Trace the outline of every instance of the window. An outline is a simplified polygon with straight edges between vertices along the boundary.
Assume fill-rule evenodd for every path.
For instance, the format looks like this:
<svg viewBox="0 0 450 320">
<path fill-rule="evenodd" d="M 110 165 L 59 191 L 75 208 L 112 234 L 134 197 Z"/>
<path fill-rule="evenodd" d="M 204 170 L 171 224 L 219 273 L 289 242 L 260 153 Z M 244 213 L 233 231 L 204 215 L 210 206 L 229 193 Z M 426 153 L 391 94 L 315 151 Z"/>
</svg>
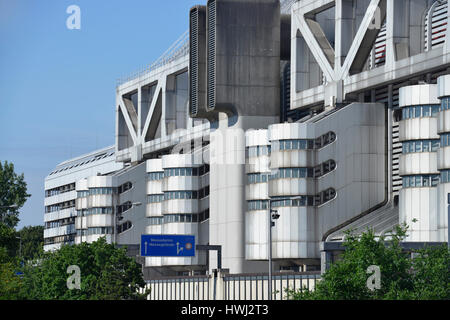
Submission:
<svg viewBox="0 0 450 320">
<path fill-rule="evenodd" d="M 413 188 L 418 187 L 416 188 L 425 187 L 434 187 L 438 185 L 441 177 L 444 181 L 447 177 L 447 176 L 441 172 L 441 174 L 439 175 L 420 175 L 404 176 L 402 179 L 402 187 L 405 188 Z"/>
<path fill-rule="evenodd" d="M 402 108 L 402 120 L 405 120 L 414 118 L 436 116 L 439 111 L 439 110 L 443 108 L 442 103 L 440 107 L 440 105 L 431 105 L 411 106 Z"/>
<path fill-rule="evenodd" d="M 131 189 L 132 187 L 132 183 L 130 182 L 128 182 L 122 185 L 118 188 L 118 193 L 121 194 Z"/>
<path fill-rule="evenodd" d="M 441 135 L 441 141 L 437 140 L 426 140 L 406 141 L 402 142 L 402 153 L 405 154 L 411 153 L 428 152 L 436 152 L 439 148 L 443 140 L 443 138 Z"/>
</svg>

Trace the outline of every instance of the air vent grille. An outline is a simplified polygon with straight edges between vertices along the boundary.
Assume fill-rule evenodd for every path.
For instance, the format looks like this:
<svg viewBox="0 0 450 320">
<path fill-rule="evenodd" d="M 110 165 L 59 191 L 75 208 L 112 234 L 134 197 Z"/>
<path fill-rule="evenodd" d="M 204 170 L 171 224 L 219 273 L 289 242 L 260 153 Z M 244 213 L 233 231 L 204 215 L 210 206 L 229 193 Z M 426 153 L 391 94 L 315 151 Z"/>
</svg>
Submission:
<svg viewBox="0 0 450 320">
<path fill-rule="evenodd" d="M 215 106 L 215 85 L 216 53 L 216 1 L 210 1 L 208 5 L 208 15 L 207 19 L 208 21 L 208 29 L 207 48 L 208 52 L 207 73 L 207 98 L 208 108 L 213 109 Z"/>
<path fill-rule="evenodd" d="M 190 111 L 191 115 L 196 115 L 198 111 L 198 74 L 199 66 L 198 68 L 199 58 L 199 14 L 198 10 L 194 10 L 191 12 L 190 23 L 191 28 L 190 33 L 190 90 Z"/>
</svg>

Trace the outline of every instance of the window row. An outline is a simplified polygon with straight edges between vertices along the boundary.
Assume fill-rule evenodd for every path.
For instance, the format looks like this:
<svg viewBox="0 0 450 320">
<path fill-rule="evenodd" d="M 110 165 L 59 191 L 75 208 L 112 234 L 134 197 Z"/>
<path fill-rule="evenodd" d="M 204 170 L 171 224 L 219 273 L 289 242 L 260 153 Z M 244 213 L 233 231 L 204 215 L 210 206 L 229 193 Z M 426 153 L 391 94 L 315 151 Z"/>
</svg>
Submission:
<svg viewBox="0 0 450 320">
<path fill-rule="evenodd" d="M 268 173 L 250 173 L 252 174 L 247 174 L 247 184 L 265 183 L 268 182 L 270 174 Z"/>
<path fill-rule="evenodd" d="M 208 164 L 202 165 L 204 166 L 193 168 L 172 168 L 164 169 L 164 177 L 181 176 L 202 176 L 209 172 L 210 168 Z"/>
<path fill-rule="evenodd" d="M 315 139 L 294 139 L 275 141 L 273 142 L 273 146 L 277 149 L 281 151 L 286 150 L 309 150 L 320 149 L 332 143 L 336 140 L 336 134 L 333 132 L 329 132 Z"/>
<path fill-rule="evenodd" d="M 450 170 L 442 170 L 440 173 L 440 183 L 449 183 L 450 181 Z"/>
<path fill-rule="evenodd" d="M 113 214 L 113 208 L 111 207 L 100 207 L 98 208 L 88 208 L 90 209 L 77 210 L 77 216 L 79 217 L 93 215 L 109 214 Z"/>
<path fill-rule="evenodd" d="M 48 190 L 45 190 L 45 197 L 50 197 L 61 194 L 76 190 L 75 189 L 75 183 L 71 183 L 71 184 L 66 185 Z"/>
<path fill-rule="evenodd" d="M 305 196 L 307 195 L 300 196 L 290 197 L 294 199 L 289 199 L 289 197 L 280 197 L 278 201 L 276 197 L 274 197 L 271 202 L 272 208 L 283 207 L 298 207 L 315 206 L 319 206 L 324 204 L 332 200 L 336 197 L 336 192 L 334 188 L 330 188 L 314 196 Z M 253 200 L 251 201 L 247 201 L 247 211 L 262 210 L 268 210 L 268 200 Z"/>
<path fill-rule="evenodd" d="M 62 243 L 67 244 L 74 244 L 75 237 L 75 233 L 73 234 L 67 235 L 54 237 L 48 238 L 44 238 L 44 245 L 49 245 Z"/>
<path fill-rule="evenodd" d="M 270 180 L 289 178 L 314 178 L 314 169 L 312 168 L 279 168 L 279 169 L 272 171 L 272 173 L 270 176 Z"/>
<path fill-rule="evenodd" d="M 430 152 L 435 152 L 439 149 L 440 145 L 440 141 L 438 140 L 417 140 L 413 141 L 408 141 L 402 142 L 402 153 L 405 154 L 411 153 Z"/>
<path fill-rule="evenodd" d="M 150 172 L 152 173 L 147 173 L 147 179 L 150 181 L 155 181 L 162 180 L 164 177 L 164 172 Z"/>
<path fill-rule="evenodd" d="M 167 215 L 164 215 L 163 219 L 163 223 L 165 224 L 170 223 L 194 223 L 199 222 L 199 215 L 197 214 L 171 214 Z"/>
<path fill-rule="evenodd" d="M 257 157 L 270 155 L 271 151 L 271 146 L 267 145 L 265 146 L 257 146 L 247 147 L 246 150 L 246 156 L 247 158 L 252 157 Z"/>
<path fill-rule="evenodd" d="M 444 133 L 440 135 L 440 146 L 441 148 L 445 147 L 450 146 L 450 133 Z"/>
<path fill-rule="evenodd" d="M 170 191 L 164 193 L 164 200 L 184 199 L 188 200 L 197 199 L 198 199 L 198 191 Z"/>
<path fill-rule="evenodd" d="M 77 198 L 81 198 L 93 195 L 109 195 L 115 193 L 115 188 L 109 187 L 104 187 L 100 188 L 90 188 L 89 190 L 79 191 L 77 193 Z"/>
<path fill-rule="evenodd" d="M 147 203 L 159 203 L 163 201 L 164 201 L 164 194 L 157 194 L 153 195 L 148 195 L 147 198 Z"/>
<path fill-rule="evenodd" d="M 55 221 L 46 222 L 45 225 L 45 229 L 50 229 L 70 225 L 75 223 L 75 217 L 71 217 L 67 218 Z"/>
<path fill-rule="evenodd" d="M 148 225 L 161 225 L 165 223 L 184 223 L 182 222 L 192 223 L 205 221 L 210 218 L 209 217 L 209 209 L 206 210 L 198 214 L 180 214 L 166 215 L 163 217 L 149 217 L 148 220 Z"/>
<path fill-rule="evenodd" d="M 102 235 L 113 234 L 114 232 L 114 228 L 112 227 L 94 227 L 92 228 L 88 228 L 86 234 L 87 235 Z M 81 230 L 77 230 L 77 236 L 79 231 Z"/>
<path fill-rule="evenodd" d="M 440 110 L 440 106 L 438 105 L 422 105 L 420 106 L 411 106 L 402 108 L 402 120 L 414 118 L 425 117 L 436 116 L 437 114 Z"/>
<path fill-rule="evenodd" d="M 45 207 L 45 213 L 49 213 L 58 211 L 75 207 L 75 200 L 72 200 L 64 202 L 61 203 L 48 206 Z"/>
<path fill-rule="evenodd" d="M 410 176 L 406 176 L 402 177 L 402 187 L 405 188 L 426 187 L 433 187 L 438 185 L 440 181 L 440 176 L 438 175 L 412 175 Z"/>
<path fill-rule="evenodd" d="M 329 160 L 315 167 L 314 169 L 310 168 L 282 168 L 275 170 L 270 174 L 260 173 L 255 173 L 247 174 L 247 184 L 263 183 L 268 182 L 268 180 L 288 178 L 318 178 L 336 169 L 336 162 L 333 160 Z"/>
</svg>

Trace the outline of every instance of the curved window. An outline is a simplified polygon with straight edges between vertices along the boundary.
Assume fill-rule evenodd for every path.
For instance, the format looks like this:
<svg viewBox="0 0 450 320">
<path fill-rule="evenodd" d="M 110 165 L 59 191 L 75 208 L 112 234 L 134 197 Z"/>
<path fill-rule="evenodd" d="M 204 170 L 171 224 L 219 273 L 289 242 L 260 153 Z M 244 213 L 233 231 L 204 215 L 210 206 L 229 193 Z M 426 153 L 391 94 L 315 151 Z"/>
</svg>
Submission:
<svg viewBox="0 0 450 320">
<path fill-rule="evenodd" d="M 90 188 L 89 191 L 89 195 L 106 195 L 113 194 L 113 188 L 109 187 L 105 187 L 101 188 Z"/>
<path fill-rule="evenodd" d="M 194 223 L 198 222 L 199 217 L 198 214 L 167 214 L 169 215 L 164 215 L 164 223 Z"/>
<path fill-rule="evenodd" d="M 157 194 L 153 195 L 148 195 L 147 198 L 147 203 L 159 203 L 163 201 L 164 201 L 164 194 Z"/>
<path fill-rule="evenodd" d="M 190 168 L 192 167 L 186 168 L 187 167 L 179 168 L 170 168 L 164 169 L 164 177 L 181 176 L 202 176 L 210 171 L 209 165 L 204 165 L 200 167 Z"/>
<path fill-rule="evenodd" d="M 117 213 L 120 214 L 132 208 L 132 203 L 129 201 L 121 205 L 117 206 Z"/>
<path fill-rule="evenodd" d="M 441 103 L 440 110 L 442 111 L 450 109 L 450 97 L 444 97 L 442 98 L 441 99 Z"/>
<path fill-rule="evenodd" d="M 170 191 L 164 193 L 164 200 L 172 200 L 185 199 L 189 200 L 194 199 L 198 199 L 198 192 L 196 191 Z"/>
<path fill-rule="evenodd" d="M 329 132 L 315 139 L 292 139 L 286 140 L 274 141 L 273 144 L 275 146 L 275 150 L 281 150 L 279 151 L 290 150 L 309 150 L 320 149 L 332 143 L 336 140 L 336 134 L 333 132 Z"/>
<path fill-rule="evenodd" d="M 330 189 L 325 190 L 315 197 L 315 201 L 316 205 L 322 205 L 332 200 L 336 197 L 336 190 L 332 188 L 328 188 Z"/>
<path fill-rule="evenodd" d="M 411 153 L 430 152 L 435 152 L 439 149 L 440 145 L 440 141 L 438 140 L 417 140 L 413 141 L 406 141 L 402 142 L 402 153 L 405 154 Z"/>
<path fill-rule="evenodd" d="M 150 172 L 152 173 L 148 173 L 147 176 L 148 180 L 152 181 L 156 181 L 161 180 L 164 178 L 164 172 Z"/>
<path fill-rule="evenodd" d="M 313 206 L 314 201 L 314 197 L 312 196 L 301 196 L 299 197 L 294 197 L 297 199 L 284 199 L 277 201 L 276 198 L 273 198 L 272 205 L 273 208 L 280 207 L 298 207 Z"/>
<path fill-rule="evenodd" d="M 163 217 L 149 217 L 148 220 L 148 225 L 159 225 L 163 224 Z"/>
<path fill-rule="evenodd" d="M 86 191 L 78 191 L 77 194 L 77 198 L 83 198 L 89 196 L 90 194 L 88 190 L 84 190 Z"/>
<path fill-rule="evenodd" d="M 450 170 L 442 170 L 440 174 L 440 183 L 449 183 L 450 181 Z"/>
<path fill-rule="evenodd" d="M 336 162 L 333 160 L 329 160 L 325 162 L 314 168 L 314 177 L 317 178 L 321 177 L 336 169 Z"/>
<path fill-rule="evenodd" d="M 247 206 L 248 211 L 263 210 L 267 210 L 268 208 L 268 200 L 254 200 L 250 201 L 247 201 Z"/>
<path fill-rule="evenodd" d="M 102 208 L 93 208 L 87 209 L 84 213 L 85 216 L 92 215 L 108 214 L 112 214 L 113 213 L 113 209 L 110 207 L 104 207 Z"/>
<path fill-rule="evenodd" d="M 418 106 L 411 106 L 402 108 L 402 120 L 403 120 L 422 117 L 432 117 L 436 116 L 440 109 L 440 105 L 422 105 Z"/>
<path fill-rule="evenodd" d="M 117 227 L 117 231 L 119 234 L 124 232 L 128 230 L 132 227 L 132 223 L 130 221 L 126 221 L 126 222 L 122 224 Z"/>
<path fill-rule="evenodd" d="M 247 180 L 248 184 L 264 183 L 268 182 L 270 174 L 266 173 L 250 173 L 252 174 L 247 174 Z"/>
<path fill-rule="evenodd" d="M 113 227 L 95 227 L 93 228 L 88 228 L 87 231 L 87 235 L 100 235 L 113 234 Z"/>
<path fill-rule="evenodd" d="M 131 182 L 128 182 L 124 184 L 119 187 L 118 188 L 118 193 L 121 194 L 131 189 L 133 185 L 132 184 Z"/>
<path fill-rule="evenodd" d="M 430 174 L 428 175 L 416 175 L 404 176 L 402 179 L 402 187 L 405 188 L 412 188 L 429 187 L 433 187 L 438 185 L 440 180 L 440 175 L 435 175 L 437 174 L 432 175 Z"/>
<path fill-rule="evenodd" d="M 450 133 L 444 133 L 440 135 L 440 146 L 441 148 L 445 147 L 450 146 Z"/>
<path fill-rule="evenodd" d="M 270 176 L 270 180 L 280 179 L 291 178 L 313 178 L 314 176 L 314 170 L 311 168 L 280 168 L 278 169 L 273 171 L 271 175 Z"/>
<path fill-rule="evenodd" d="M 267 145 L 263 145 L 265 146 L 257 146 L 247 147 L 246 150 L 247 154 L 246 157 L 257 157 L 261 156 L 270 155 L 271 151 L 271 146 Z"/>
</svg>

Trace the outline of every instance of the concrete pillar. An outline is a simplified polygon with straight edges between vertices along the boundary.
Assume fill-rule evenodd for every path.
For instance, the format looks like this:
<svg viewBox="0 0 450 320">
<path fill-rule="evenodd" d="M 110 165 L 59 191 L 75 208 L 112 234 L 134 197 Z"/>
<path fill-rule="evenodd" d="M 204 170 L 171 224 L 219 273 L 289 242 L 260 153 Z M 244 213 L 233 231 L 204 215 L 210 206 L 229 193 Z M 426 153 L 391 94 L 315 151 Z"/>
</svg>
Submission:
<svg viewBox="0 0 450 320">
<path fill-rule="evenodd" d="M 335 72 L 339 72 L 349 50 L 352 44 L 355 32 L 354 27 L 355 20 L 354 15 L 354 9 L 353 0 L 336 0 L 335 17 Z"/>
</svg>

